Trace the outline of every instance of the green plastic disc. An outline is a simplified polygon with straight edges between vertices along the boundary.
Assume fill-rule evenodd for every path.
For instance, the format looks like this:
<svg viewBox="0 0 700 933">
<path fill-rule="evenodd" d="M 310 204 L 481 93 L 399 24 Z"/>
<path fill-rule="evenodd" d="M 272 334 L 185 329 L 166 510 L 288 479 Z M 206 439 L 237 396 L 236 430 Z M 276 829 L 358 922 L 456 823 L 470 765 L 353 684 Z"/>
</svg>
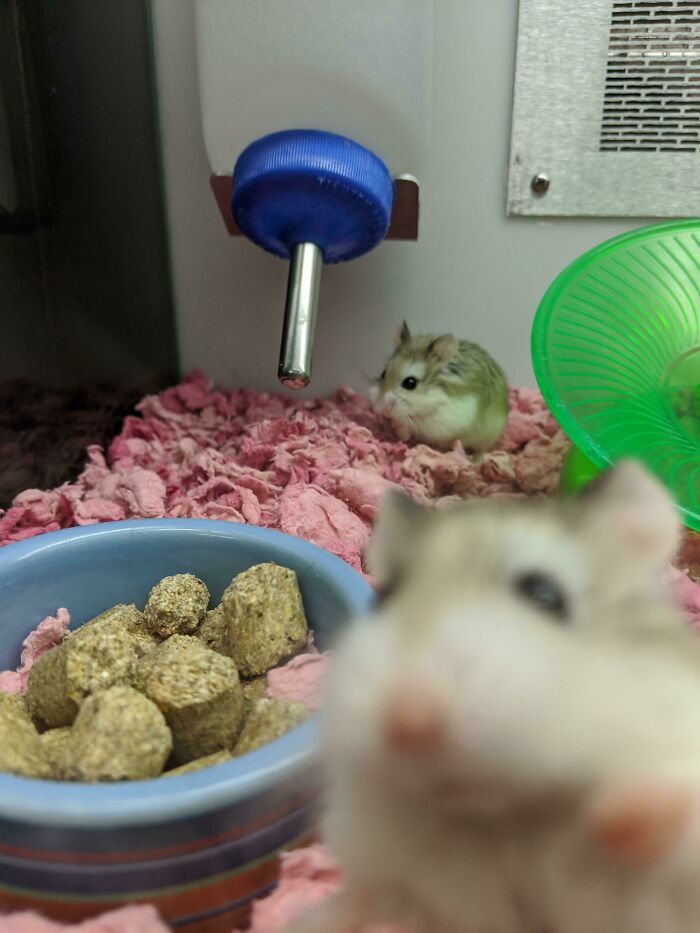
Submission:
<svg viewBox="0 0 700 933">
<path fill-rule="evenodd" d="M 667 487 L 676 501 L 687 526 L 700 532 L 700 220 L 656 224 L 609 240 L 578 258 L 556 278 L 542 299 L 533 324 L 531 345 L 533 366 L 539 387 L 556 421 L 584 457 L 601 470 L 623 458 L 634 458 L 644 463 Z M 568 465 L 572 478 L 576 471 L 573 465 Z"/>
</svg>

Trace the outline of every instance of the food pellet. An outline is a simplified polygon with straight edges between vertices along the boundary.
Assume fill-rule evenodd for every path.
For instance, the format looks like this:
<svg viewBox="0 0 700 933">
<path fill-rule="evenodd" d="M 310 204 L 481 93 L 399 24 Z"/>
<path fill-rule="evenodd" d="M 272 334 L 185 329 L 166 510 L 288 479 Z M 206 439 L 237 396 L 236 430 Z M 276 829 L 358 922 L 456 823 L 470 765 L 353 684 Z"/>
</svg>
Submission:
<svg viewBox="0 0 700 933">
<path fill-rule="evenodd" d="M 267 688 L 267 679 L 264 675 L 263 676 L 242 682 L 242 688 L 244 700 L 246 715 L 254 701 L 263 697 Z"/>
<path fill-rule="evenodd" d="M 66 777 L 70 780 L 93 782 L 111 782 L 152 778 L 161 774 L 172 748 L 172 738 L 164 717 L 156 705 L 131 687 L 119 686 L 89 697 L 85 700 L 73 725 L 65 767 Z"/>
<path fill-rule="evenodd" d="M 64 778 L 72 735 L 71 727 L 62 727 L 45 731 L 40 737 L 43 748 L 51 769 L 51 775 L 53 779 L 60 780 Z"/>
<path fill-rule="evenodd" d="M 66 726 L 73 722 L 83 699 L 93 693 L 120 684 L 129 684 L 133 677 L 138 654 L 130 635 L 124 629 L 91 625 L 84 632 L 76 631 L 75 635 L 39 658 L 33 665 L 28 677 L 27 697 L 31 714 L 50 727 Z"/>
<path fill-rule="evenodd" d="M 236 756 L 251 752 L 260 747 L 280 737 L 306 720 L 309 716 L 309 711 L 301 704 L 288 702 L 276 699 L 262 698 L 253 701 L 234 751 Z"/>
<path fill-rule="evenodd" d="M 51 778 L 52 768 L 36 728 L 32 722 L 24 698 L 16 694 L 0 693 L 0 771 L 27 778 Z"/>
<path fill-rule="evenodd" d="M 121 629 L 131 638 L 138 656 L 141 657 L 160 643 L 161 639 L 151 633 L 145 625 L 144 614 L 133 604 L 119 604 L 107 610 L 69 634 L 66 640 L 79 637 L 90 628 L 99 626 L 104 628 Z"/>
<path fill-rule="evenodd" d="M 50 727 L 58 727 L 72 724 L 78 711 L 78 706 L 68 695 L 66 672 L 66 659 L 69 642 L 67 641 L 37 659 L 31 668 L 27 683 L 27 698 L 31 714 Z"/>
<path fill-rule="evenodd" d="M 239 733 L 243 715 L 243 695 L 237 669 L 233 661 L 210 650 L 194 637 L 175 635 L 140 661 L 137 680 L 140 688 L 162 711 L 173 734 L 173 757 L 180 765 L 233 746 Z"/>
<path fill-rule="evenodd" d="M 226 620 L 230 655 L 234 660 L 242 677 L 248 679 L 263 674 L 304 647 L 308 637 L 308 627 L 296 576 L 292 570 L 270 563 L 265 563 L 253 567 L 235 577 L 223 595 L 222 603 Z"/>
<path fill-rule="evenodd" d="M 167 771 L 163 773 L 162 777 L 173 777 L 196 772 L 212 766 L 226 762 L 232 758 L 232 752 L 228 750 L 223 750 L 192 761 Z"/>
<path fill-rule="evenodd" d="M 192 574 L 179 574 L 163 578 L 150 592 L 144 612 L 145 623 L 151 634 L 164 638 L 177 634 L 192 634 L 204 619 L 209 601 L 209 592 L 205 584 Z"/>
<path fill-rule="evenodd" d="M 227 626 L 222 604 L 207 612 L 204 619 L 196 631 L 196 635 L 206 647 L 221 654 L 230 655 Z"/>
</svg>

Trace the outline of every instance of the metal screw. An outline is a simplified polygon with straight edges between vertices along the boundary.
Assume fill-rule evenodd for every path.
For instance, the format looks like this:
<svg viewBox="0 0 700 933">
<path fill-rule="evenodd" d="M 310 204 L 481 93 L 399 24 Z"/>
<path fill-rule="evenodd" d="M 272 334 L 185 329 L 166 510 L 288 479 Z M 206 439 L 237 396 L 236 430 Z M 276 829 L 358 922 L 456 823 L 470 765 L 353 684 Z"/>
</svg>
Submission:
<svg viewBox="0 0 700 933">
<path fill-rule="evenodd" d="M 532 192 L 537 196 L 541 196 L 545 194 L 549 188 L 550 184 L 550 178 L 544 173 L 540 172 L 532 178 L 531 185 Z"/>
</svg>

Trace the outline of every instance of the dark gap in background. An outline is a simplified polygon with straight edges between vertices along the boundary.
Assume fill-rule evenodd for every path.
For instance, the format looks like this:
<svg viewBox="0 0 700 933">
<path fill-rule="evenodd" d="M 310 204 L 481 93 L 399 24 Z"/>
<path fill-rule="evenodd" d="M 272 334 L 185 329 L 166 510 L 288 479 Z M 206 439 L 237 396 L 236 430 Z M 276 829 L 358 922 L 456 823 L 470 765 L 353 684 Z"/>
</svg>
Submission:
<svg viewBox="0 0 700 933">
<path fill-rule="evenodd" d="M 172 383 L 177 376 L 177 352 L 161 175 L 148 2 L 139 0 L 0 0 L 0 429 L 0 507 L 6 507 L 15 493 L 30 486 L 45 488 L 76 477 L 83 463 L 86 444 L 107 444 L 139 396 Z"/>
</svg>

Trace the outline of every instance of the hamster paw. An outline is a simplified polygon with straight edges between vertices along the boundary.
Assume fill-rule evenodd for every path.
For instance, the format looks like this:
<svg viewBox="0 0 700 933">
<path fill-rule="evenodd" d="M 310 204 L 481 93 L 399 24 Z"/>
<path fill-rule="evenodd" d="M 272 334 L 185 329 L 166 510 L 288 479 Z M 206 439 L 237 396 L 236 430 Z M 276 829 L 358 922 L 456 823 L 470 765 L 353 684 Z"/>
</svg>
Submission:
<svg viewBox="0 0 700 933">
<path fill-rule="evenodd" d="M 402 423 L 397 423 L 392 425 L 393 429 L 400 440 L 404 442 L 408 442 L 412 436 L 411 428 L 407 425 Z"/>
<path fill-rule="evenodd" d="M 661 860 L 670 853 L 679 841 L 691 818 L 693 806 L 692 795 L 683 788 L 667 787 L 660 783 L 644 783 L 611 790 L 596 803 L 589 814 L 589 825 L 594 839 L 611 855 L 634 864 L 649 865 Z"/>
</svg>

